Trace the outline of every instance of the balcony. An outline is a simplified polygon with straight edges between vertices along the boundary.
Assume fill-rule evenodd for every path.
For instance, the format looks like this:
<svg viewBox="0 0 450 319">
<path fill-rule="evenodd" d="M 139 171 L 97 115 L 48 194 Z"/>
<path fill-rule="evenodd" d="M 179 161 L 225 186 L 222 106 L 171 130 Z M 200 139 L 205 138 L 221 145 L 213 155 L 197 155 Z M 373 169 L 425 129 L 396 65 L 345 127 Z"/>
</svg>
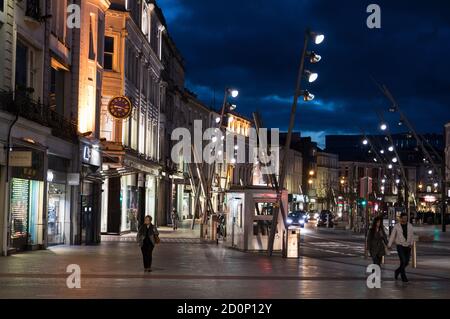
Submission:
<svg viewBox="0 0 450 319">
<path fill-rule="evenodd" d="M 4 91 L 0 91 L 0 110 L 5 111 L 14 115 L 18 113 L 21 117 L 47 127 L 51 128 L 53 136 L 58 137 L 67 141 L 74 143 L 78 142 L 77 124 L 68 120 L 56 112 L 50 109 L 50 107 L 39 102 L 32 100 L 26 92 L 17 92 L 15 98 L 12 92 Z"/>
</svg>

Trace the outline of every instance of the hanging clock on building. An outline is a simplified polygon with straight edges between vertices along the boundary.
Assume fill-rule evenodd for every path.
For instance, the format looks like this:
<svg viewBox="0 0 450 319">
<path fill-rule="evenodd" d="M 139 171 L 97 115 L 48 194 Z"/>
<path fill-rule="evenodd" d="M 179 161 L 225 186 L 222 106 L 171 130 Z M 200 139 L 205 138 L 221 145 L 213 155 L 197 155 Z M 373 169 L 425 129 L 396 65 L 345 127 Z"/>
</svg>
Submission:
<svg viewBox="0 0 450 319">
<path fill-rule="evenodd" d="M 127 97 L 123 96 L 118 96 L 111 99 L 108 105 L 108 110 L 109 112 L 114 118 L 122 120 L 127 119 L 131 114 L 132 110 L 132 106 L 131 102 Z"/>
</svg>

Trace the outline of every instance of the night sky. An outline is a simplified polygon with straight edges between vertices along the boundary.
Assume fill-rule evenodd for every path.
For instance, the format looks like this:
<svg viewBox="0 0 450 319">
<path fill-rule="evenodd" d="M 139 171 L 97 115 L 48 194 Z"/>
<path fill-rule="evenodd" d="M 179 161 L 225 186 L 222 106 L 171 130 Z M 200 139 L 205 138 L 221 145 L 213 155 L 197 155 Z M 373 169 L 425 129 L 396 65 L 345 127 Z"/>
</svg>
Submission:
<svg viewBox="0 0 450 319">
<path fill-rule="evenodd" d="M 403 0 L 378 1 L 345 0 L 233 0 L 223 1 L 201 0 L 159 0 L 158 5 L 163 9 L 168 25 L 168 30 L 185 59 L 186 67 L 186 87 L 197 94 L 200 99 L 210 106 L 220 107 L 225 86 L 231 86 L 240 89 L 240 95 L 236 102 L 239 112 L 250 117 L 253 110 L 261 111 L 265 127 L 276 127 L 287 131 L 289 117 L 305 29 L 309 27 L 326 35 L 325 42 L 318 46 L 311 43 L 309 47 L 322 56 L 322 61 L 308 68 L 320 74 L 318 80 L 311 84 L 304 80 L 302 85 L 317 97 L 313 102 L 299 104 L 295 128 L 323 145 L 325 134 L 360 134 L 362 127 L 366 132 L 377 133 L 379 120 L 375 110 L 383 111 L 394 133 L 405 130 L 397 125 L 398 116 L 387 112 L 389 104 L 372 81 L 371 76 L 388 86 L 406 115 L 420 132 L 442 132 L 444 124 L 450 120 L 450 1 L 442 0 L 411 1 Z M 367 17 L 366 8 L 371 2 L 381 6 L 381 29 L 369 29 L 366 24 Z"/>
</svg>

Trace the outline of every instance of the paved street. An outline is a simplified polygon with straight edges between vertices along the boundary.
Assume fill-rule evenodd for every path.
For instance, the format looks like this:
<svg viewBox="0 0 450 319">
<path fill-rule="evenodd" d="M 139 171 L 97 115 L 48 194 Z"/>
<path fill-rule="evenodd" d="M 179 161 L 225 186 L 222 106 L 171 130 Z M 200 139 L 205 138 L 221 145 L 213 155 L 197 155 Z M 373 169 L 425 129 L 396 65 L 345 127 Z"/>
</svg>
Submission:
<svg viewBox="0 0 450 319">
<path fill-rule="evenodd" d="M 262 254 L 240 252 L 191 238 L 173 240 L 174 236 L 168 233 L 154 252 L 154 271 L 150 274 L 144 274 L 141 268 L 141 254 L 136 244 L 129 241 L 105 242 L 98 246 L 60 246 L 41 251 L 20 254 L 0 258 L 0 298 L 6 298 L 450 298 L 450 247 L 444 238 L 441 242 L 418 243 L 418 269 L 409 268 L 410 283 L 406 284 L 393 280 L 393 270 L 396 266 L 396 256 L 392 255 L 386 261 L 383 272 L 382 288 L 370 290 L 366 286 L 365 266 L 370 262 L 362 257 L 363 252 L 362 237 L 346 231 L 318 229 L 308 226 L 302 233 L 302 256 L 299 260 L 285 259 L 275 256 L 270 258 Z M 78 264 L 81 268 L 81 289 L 68 289 L 66 285 L 66 267 L 70 264 Z"/>
</svg>

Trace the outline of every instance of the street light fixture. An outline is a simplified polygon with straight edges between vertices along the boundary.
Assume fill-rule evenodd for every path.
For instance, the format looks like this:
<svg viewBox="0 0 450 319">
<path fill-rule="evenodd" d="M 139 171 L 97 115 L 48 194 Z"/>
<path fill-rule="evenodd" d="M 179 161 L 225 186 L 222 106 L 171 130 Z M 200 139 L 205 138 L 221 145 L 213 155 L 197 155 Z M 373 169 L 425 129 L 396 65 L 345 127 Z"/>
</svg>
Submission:
<svg viewBox="0 0 450 319">
<path fill-rule="evenodd" d="M 314 100 L 315 96 L 316 95 L 311 94 L 309 91 L 305 90 L 301 92 L 301 94 L 303 97 L 304 101 L 310 101 Z"/>
<path fill-rule="evenodd" d="M 317 80 L 318 76 L 318 74 L 310 71 L 306 69 L 304 73 L 309 82 L 310 83 L 311 83 Z"/>
<path fill-rule="evenodd" d="M 382 123 L 380 126 L 380 128 L 383 132 L 384 131 L 387 129 L 387 124 L 386 123 Z"/>
<path fill-rule="evenodd" d="M 229 94 L 234 98 L 235 98 L 239 95 L 239 91 L 235 89 L 229 89 Z"/>
<path fill-rule="evenodd" d="M 321 56 L 317 54 L 313 51 L 312 52 L 308 52 L 307 55 L 309 59 L 310 63 L 314 64 L 320 62 L 322 58 Z"/>
<path fill-rule="evenodd" d="M 216 121 L 217 124 L 220 123 L 221 119 L 220 117 L 217 117 L 215 121 Z"/>
<path fill-rule="evenodd" d="M 394 150 L 394 147 L 392 146 L 391 146 L 387 149 L 391 152 L 395 151 Z"/>
<path fill-rule="evenodd" d="M 393 167 L 392 163 L 391 165 L 390 163 L 388 166 L 389 169 L 392 169 Z"/>
<path fill-rule="evenodd" d="M 395 156 L 393 159 L 392 157 L 392 162 L 395 163 L 397 163 L 398 160 Z"/>
<path fill-rule="evenodd" d="M 324 41 L 325 37 L 323 34 L 321 34 L 314 32 L 310 32 L 310 35 L 316 45 L 318 45 L 322 43 Z"/>
<path fill-rule="evenodd" d="M 368 144 L 368 140 L 366 139 L 365 138 L 362 142 L 363 145 L 367 145 Z"/>
</svg>

